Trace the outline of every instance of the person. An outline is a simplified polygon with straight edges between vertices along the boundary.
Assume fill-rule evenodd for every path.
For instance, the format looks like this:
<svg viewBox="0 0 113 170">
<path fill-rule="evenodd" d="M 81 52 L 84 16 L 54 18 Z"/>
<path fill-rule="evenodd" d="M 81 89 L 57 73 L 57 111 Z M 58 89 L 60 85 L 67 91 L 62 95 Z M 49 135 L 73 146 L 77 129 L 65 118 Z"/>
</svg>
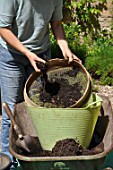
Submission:
<svg viewBox="0 0 113 170">
<path fill-rule="evenodd" d="M 79 58 L 75 55 L 71 51 L 68 46 L 68 42 L 66 41 L 65 34 L 62 22 L 63 16 L 62 14 L 63 0 L 10 0 L 4 1 L 6 0 L 0 0 L 0 75 L 1 97 L 2 103 L 5 102 L 8 104 L 13 113 L 15 104 L 23 100 L 23 90 L 25 82 L 29 75 L 34 71 L 38 72 L 41 70 L 37 66 L 37 62 L 45 63 L 47 60 L 51 59 L 51 55 L 49 34 L 49 30 L 50 26 L 65 59 L 68 59 L 69 62 L 73 61 L 74 59 L 81 63 Z M 12 161 L 12 165 L 10 169 L 11 170 L 15 169 L 16 163 L 13 157 L 10 153 L 8 149 L 9 143 L 9 136 L 10 120 L 2 107 L 2 152 L 10 156 Z"/>
</svg>

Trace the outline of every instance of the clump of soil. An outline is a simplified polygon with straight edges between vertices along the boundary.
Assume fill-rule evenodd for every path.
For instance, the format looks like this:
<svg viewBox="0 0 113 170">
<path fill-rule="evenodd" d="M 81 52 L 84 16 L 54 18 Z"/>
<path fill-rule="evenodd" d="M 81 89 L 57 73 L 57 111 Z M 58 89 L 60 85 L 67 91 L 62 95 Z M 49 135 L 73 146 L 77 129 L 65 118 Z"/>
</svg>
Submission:
<svg viewBox="0 0 113 170">
<path fill-rule="evenodd" d="M 52 155 L 54 156 L 58 155 L 59 156 L 66 156 L 71 155 L 69 156 L 77 155 L 81 155 L 83 151 L 83 147 L 77 142 L 73 139 L 63 139 L 65 140 L 58 141 L 54 147 L 52 151 Z"/>
<path fill-rule="evenodd" d="M 34 85 L 32 85 L 29 91 L 29 96 L 33 102 L 34 102 L 42 107 L 55 108 L 65 108 L 69 107 L 77 102 L 82 96 L 86 88 L 87 82 L 85 75 L 81 72 L 79 68 L 67 67 L 69 68 L 65 68 L 63 71 L 59 70 L 58 69 L 50 72 L 48 72 L 48 81 L 50 82 L 45 85 L 43 74 L 40 81 L 35 81 Z"/>
</svg>

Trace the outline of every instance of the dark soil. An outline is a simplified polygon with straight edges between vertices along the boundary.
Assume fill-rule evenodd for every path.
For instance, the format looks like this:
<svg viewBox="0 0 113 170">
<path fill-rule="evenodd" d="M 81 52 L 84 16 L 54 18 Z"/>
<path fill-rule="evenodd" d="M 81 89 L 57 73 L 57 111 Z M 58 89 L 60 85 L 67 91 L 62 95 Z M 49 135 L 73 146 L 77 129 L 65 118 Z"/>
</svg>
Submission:
<svg viewBox="0 0 113 170">
<path fill-rule="evenodd" d="M 35 90 L 37 87 L 38 90 L 36 96 L 34 95 L 30 95 L 30 98 L 37 104 L 39 104 L 40 103 L 42 107 L 48 107 L 57 108 L 62 107 L 60 108 L 65 108 L 69 107 L 77 102 L 82 96 L 85 88 L 86 82 L 85 76 L 83 74 L 79 75 L 79 79 L 77 76 L 78 73 L 81 73 L 79 69 L 77 68 L 71 68 L 71 70 L 69 70 L 62 74 L 63 73 L 54 73 L 54 76 L 48 77 L 48 82 L 47 80 L 46 84 L 43 75 L 41 76 L 42 85 L 39 89 L 38 84 L 36 88 L 36 84 L 35 86 Z M 33 91 L 33 87 L 29 90 Z M 84 83 L 82 82 L 84 81 Z M 31 94 L 30 92 L 29 94 Z M 84 80 L 83 79 L 84 77 Z M 36 91 L 35 92 L 36 94 Z M 40 95 L 37 95 L 38 94 Z"/>
<path fill-rule="evenodd" d="M 83 147 L 77 142 L 73 139 L 63 139 L 65 140 L 58 141 L 52 150 L 53 151 L 43 151 L 41 154 L 41 156 L 73 156 L 88 155 L 93 155 L 98 154 L 104 151 L 104 148 L 103 143 L 101 143 L 97 146 L 95 148 L 91 149 L 90 150 Z"/>
<path fill-rule="evenodd" d="M 65 156 L 73 156 L 88 155 L 93 155 L 98 154 L 104 151 L 104 146 L 103 142 L 99 142 L 101 143 L 99 144 L 95 147 L 91 149 L 87 149 L 85 148 L 76 141 L 73 139 L 63 139 L 65 140 L 61 140 L 57 142 L 56 143 L 53 149 L 52 150 L 52 151 L 43 150 L 41 147 L 39 149 L 39 146 L 40 146 L 42 146 L 38 144 L 38 152 L 36 149 L 36 153 L 32 153 L 31 155 L 30 154 L 29 152 L 29 156 L 35 156 L 44 157 L 53 157 L 60 156 L 58 157 Z M 26 153 L 24 152 L 22 153 L 20 153 L 26 155 Z"/>
<path fill-rule="evenodd" d="M 41 94 L 40 95 L 40 100 L 45 103 L 45 102 L 49 103 L 53 103 L 51 104 L 56 105 L 56 107 L 63 106 L 64 108 L 69 107 L 75 103 L 75 102 L 79 100 L 82 95 L 83 94 L 79 93 L 81 90 L 81 88 L 78 83 L 77 83 L 73 85 L 69 85 L 67 80 L 61 79 L 62 80 L 57 80 L 56 83 L 56 88 L 54 87 L 55 83 L 51 88 L 51 92 L 53 93 L 47 93 L 47 91 L 46 90 L 42 90 Z M 59 89 L 58 91 L 55 89 Z"/>
</svg>

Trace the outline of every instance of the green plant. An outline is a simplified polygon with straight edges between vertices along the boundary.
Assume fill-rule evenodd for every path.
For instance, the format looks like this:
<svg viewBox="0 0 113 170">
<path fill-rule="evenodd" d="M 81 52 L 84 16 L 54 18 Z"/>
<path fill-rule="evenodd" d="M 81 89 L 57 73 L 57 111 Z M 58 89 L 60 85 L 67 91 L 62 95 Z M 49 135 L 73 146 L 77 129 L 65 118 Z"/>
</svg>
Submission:
<svg viewBox="0 0 113 170">
<path fill-rule="evenodd" d="M 65 11 L 68 10 L 68 12 L 65 12 L 65 15 L 70 15 L 69 12 L 70 10 L 71 16 L 70 18 L 69 16 L 69 20 L 71 18 L 77 25 L 78 32 L 81 33 L 83 34 L 81 35 L 88 35 L 90 34 L 93 39 L 99 34 L 101 30 L 99 20 L 99 16 L 100 16 L 103 9 L 107 9 L 106 6 L 106 0 L 98 0 L 100 1 L 92 0 L 81 0 L 77 1 L 73 0 L 64 0 L 64 7 Z M 66 18 L 68 19 L 68 17 L 64 17 Z"/>
<path fill-rule="evenodd" d="M 105 85 L 106 84 L 113 85 L 113 44 L 111 39 L 106 39 L 101 37 L 100 40 L 98 37 L 98 40 L 94 41 L 93 45 L 90 48 L 88 52 L 88 53 L 87 57 L 85 61 L 85 65 L 93 77 L 96 78 L 100 79 L 101 83 L 101 84 Z"/>
</svg>

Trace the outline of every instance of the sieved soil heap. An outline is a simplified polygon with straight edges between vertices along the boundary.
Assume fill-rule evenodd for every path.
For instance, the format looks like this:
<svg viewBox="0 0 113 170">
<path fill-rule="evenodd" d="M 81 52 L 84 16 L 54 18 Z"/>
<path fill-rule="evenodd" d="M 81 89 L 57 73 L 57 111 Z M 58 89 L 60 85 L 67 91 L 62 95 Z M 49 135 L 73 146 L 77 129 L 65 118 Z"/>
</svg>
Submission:
<svg viewBox="0 0 113 170">
<path fill-rule="evenodd" d="M 56 142 L 55 146 L 53 147 L 52 151 L 43 150 L 40 144 L 41 143 L 37 143 L 38 147 L 38 151 L 36 148 L 36 152 L 32 153 L 27 153 L 23 151 L 19 151 L 21 150 L 17 151 L 23 155 L 28 155 L 32 157 L 32 156 L 45 157 L 55 157 L 59 156 L 58 157 L 68 156 L 72 156 L 89 155 L 93 155 L 101 153 L 104 151 L 104 146 L 103 142 L 100 142 L 96 147 L 89 149 L 84 148 L 83 146 L 79 144 L 80 143 L 75 140 L 71 138 L 67 138 L 67 139 L 60 140 Z M 40 149 L 39 147 L 40 145 Z"/>
<path fill-rule="evenodd" d="M 82 96 L 86 88 L 87 81 L 85 75 L 78 69 L 80 68 L 67 67 L 69 68 L 65 68 L 62 72 L 60 69 L 52 72 L 48 73 L 48 83 L 45 84 L 43 75 L 41 76 L 41 80 L 38 79 L 38 80 L 34 82 L 30 88 L 29 92 L 29 96 L 33 102 L 41 106 L 41 107 L 54 108 L 65 108 L 69 107 L 77 102 Z"/>
<path fill-rule="evenodd" d="M 91 149 L 87 149 L 85 148 L 76 141 L 77 140 L 71 139 L 70 138 L 68 139 L 61 140 L 57 142 L 52 150 L 53 151 L 43 151 L 41 154 L 41 156 L 73 156 L 88 155 L 93 155 L 98 154 L 104 151 L 104 145 L 102 141 L 99 145 L 98 145 L 95 147 Z"/>
</svg>

